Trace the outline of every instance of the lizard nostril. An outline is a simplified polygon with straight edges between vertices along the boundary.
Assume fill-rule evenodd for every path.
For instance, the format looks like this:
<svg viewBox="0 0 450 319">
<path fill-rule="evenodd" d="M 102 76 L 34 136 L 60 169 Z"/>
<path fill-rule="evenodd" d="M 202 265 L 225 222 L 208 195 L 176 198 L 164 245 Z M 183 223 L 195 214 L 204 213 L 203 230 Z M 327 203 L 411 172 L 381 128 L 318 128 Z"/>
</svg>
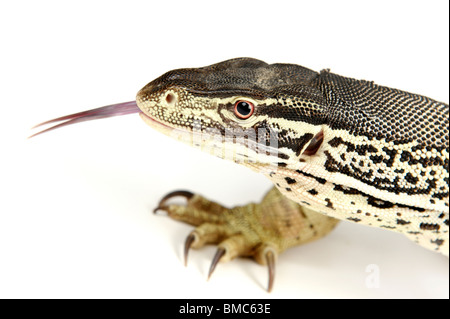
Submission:
<svg viewBox="0 0 450 319">
<path fill-rule="evenodd" d="M 168 94 L 167 92 L 165 99 L 168 104 L 170 104 L 170 105 L 175 103 L 176 99 L 175 95 L 174 94 L 169 92 Z"/>
</svg>

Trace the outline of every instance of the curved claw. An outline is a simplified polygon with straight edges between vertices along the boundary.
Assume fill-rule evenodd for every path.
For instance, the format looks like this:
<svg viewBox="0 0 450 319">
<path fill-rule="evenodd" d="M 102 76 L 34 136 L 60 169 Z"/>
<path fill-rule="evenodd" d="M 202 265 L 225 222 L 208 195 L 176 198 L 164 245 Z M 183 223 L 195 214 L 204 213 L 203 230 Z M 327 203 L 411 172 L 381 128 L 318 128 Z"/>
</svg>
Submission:
<svg viewBox="0 0 450 319">
<path fill-rule="evenodd" d="M 208 280 L 209 280 L 212 274 L 221 258 L 225 255 L 226 251 L 226 249 L 222 247 L 219 247 L 212 261 L 209 271 L 208 276 Z"/>
<path fill-rule="evenodd" d="M 268 286 L 267 291 L 270 292 L 272 291 L 274 281 L 275 273 L 275 256 L 273 251 L 270 250 L 266 252 L 265 256 L 267 265 L 268 265 L 268 273 L 269 277 L 268 282 Z"/>
<path fill-rule="evenodd" d="M 180 196 L 184 197 L 188 200 L 191 199 L 194 195 L 193 193 L 188 191 L 182 190 L 177 190 L 179 191 L 175 191 L 171 192 L 163 197 L 160 201 L 158 205 L 158 206 L 162 206 L 163 205 L 170 199 L 174 197 Z"/>
<path fill-rule="evenodd" d="M 160 201 L 158 205 L 153 211 L 154 214 L 156 214 L 158 210 L 165 210 L 167 206 L 163 205 L 170 199 L 174 197 L 180 196 L 184 197 L 188 200 L 192 198 L 195 195 L 191 192 L 182 190 L 177 190 L 179 191 L 175 191 L 171 192 L 163 197 Z"/>
<path fill-rule="evenodd" d="M 186 239 L 185 241 L 184 250 L 184 265 L 187 266 L 187 263 L 189 250 L 191 247 L 193 243 L 196 238 L 195 234 L 194 233 L 190 233 Z"/>
<path fill-rule="evenodd" d="M 167 206 L 160 206 L 156 207 L 153 211 L 153 214 L 157 214 L 158 212 L 158 211 L 162 210 L 167 212 Z"/>
</svg>

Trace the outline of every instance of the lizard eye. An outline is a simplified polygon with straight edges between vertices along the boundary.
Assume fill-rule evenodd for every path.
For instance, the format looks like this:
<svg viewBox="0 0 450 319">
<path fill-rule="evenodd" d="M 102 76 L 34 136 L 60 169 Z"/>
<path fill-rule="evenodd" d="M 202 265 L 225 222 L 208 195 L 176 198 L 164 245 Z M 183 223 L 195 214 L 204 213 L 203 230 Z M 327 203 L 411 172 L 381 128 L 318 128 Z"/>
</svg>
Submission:
<svg viewBox="0 0 450 319">
<path fill-rule="evenodd" d="M 254 106 L 251 102 L 243 101 L 239 101 L 235 103 L 234 112 L 234 113 L 238 118 L 242 119 L 246 119 L 250 117 L 253 114 L 254 110 Z"/>
</svg>

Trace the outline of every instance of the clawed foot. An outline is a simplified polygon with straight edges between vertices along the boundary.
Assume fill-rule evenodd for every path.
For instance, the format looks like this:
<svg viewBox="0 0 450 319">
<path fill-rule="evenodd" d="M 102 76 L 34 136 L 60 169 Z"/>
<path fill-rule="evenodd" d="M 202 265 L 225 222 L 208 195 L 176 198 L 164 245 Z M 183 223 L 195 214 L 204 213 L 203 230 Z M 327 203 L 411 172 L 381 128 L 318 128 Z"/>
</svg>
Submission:
<svg viewBox="0 0 450 319">
<path fill-rule="evenodd" d="M 184 246 L 184 262 L 186 266 L 190 248 L 198 249 L 208 244 L 217 244 L 218 248 L 211 264 L 208 275 L 208 280 L 219 262 L 229 261 L 237 257 L 253 257 L 259 264 L 267 265 L 269 274 L 267 290 L 272 291 L 275 273 L 275 265 L 278 254 L 288 248 L 320 237 L 333 228 L 337 221 L 331 218 L 324 216 L 317 217 L 315 212 L 309 212 L 280 194 L 276 189 L 272 189 L 265 197 L 260 204 L 251 204 L 230 208 L 226 208 L 199 195 L 186 191 L 174 191 L 163 197 L 154 212 L 164 211 L 173 219 L 197 226 L 187 237 Z M 186 201 L 185 205 L 167 204 L 170 200 L 177 197 L 183 197 Z M 329 226 L 317 225 L 318 220 L 322 222 L 326 221 Z M 314 218 L 309 218 L 312 213 Z"/>
<path fill-rule="evenodd" d="M 218 248 L 213 258 L 208 274 L 208 280 L 214 271 L 219 261 L 228 261 L 241 256 L 252 256 L 260 263 L 268 265 L 269 273 L 268 291 L 272 290 L 274 280 L 275 268 L 275 260 L 278 252 L 270 245 L 258 242 L 251 238 L 254 234 L 248 235 L 242 234 L 242 229 L 236 226 L 232 219 L 242 214 L 243 207 L 231 209 L 226 208 L 208 200 L 200 196 L 187 191 L 174 191 L 163 197 L 154 212 L 165 211 L 171 218 L 188 223 L 197 227 L 187 236 L 184 247 L 184 262 L 186 266 L 190 248 L 198 249 L 208 244 L 216 244 Z M 167 202 L 176 197 L 182 197 L 186 199 L 186 205 L 167 205 Z M 247 213 L 251 213 L 251 207 L 247 207 Z"/>
</svg>

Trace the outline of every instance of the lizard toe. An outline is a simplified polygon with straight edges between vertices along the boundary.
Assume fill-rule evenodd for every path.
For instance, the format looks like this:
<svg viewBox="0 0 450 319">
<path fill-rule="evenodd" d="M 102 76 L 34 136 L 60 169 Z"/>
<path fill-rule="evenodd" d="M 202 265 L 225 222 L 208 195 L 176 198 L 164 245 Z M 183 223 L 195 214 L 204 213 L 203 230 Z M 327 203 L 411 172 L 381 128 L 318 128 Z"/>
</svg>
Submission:
<svg viewBox="0 0 450 319">
<path fill-rule="evenodd" d="M 218 224 L 223 223 L 224 219 L 223 214 L 228 209 L 197 194 L 182 190 L 178 190 L 168 194 L 161 199 L 158 205 L 153 211 L 155 214 L 159 211 L 165 211 L 170 218 L 196 226 L 198 226 L 204 223 L 213 223 Z M 187 200 L 185 205 L 169 204 L 169 201 L 177 197 L 183 197 Z"/>
<path fill-rule="evenodd" d="M 208 280 L 209 280 L 216 267 L 219 262 L 226 262 L 238 257 L 253 257 L 259 264 L 267 265 L 268 269 L 268 282 L 267 291 L 271 292 L 273 287 L 275 275 L 275 265 L 278 254 L 277 248 L 270 244 L 258 243 L 255 247 L 245 236 L 238 234 L 230 237 L 220 243 L 211 264 L 208 275 Z"/>
<path fill-rule="evenodd" d="M 226 225 L 220 224 L 204 223 L 194 229 L 187 237 L 185 241 L 184 250 L 184 255 L 185 265 L 187 265 L 187 260 L 189 251 L 191 248 L 198 249 L 208 244 L 216 244 L 223 240 L 226 236 L 230 234 L 229 230 Z"/>
</svg>

